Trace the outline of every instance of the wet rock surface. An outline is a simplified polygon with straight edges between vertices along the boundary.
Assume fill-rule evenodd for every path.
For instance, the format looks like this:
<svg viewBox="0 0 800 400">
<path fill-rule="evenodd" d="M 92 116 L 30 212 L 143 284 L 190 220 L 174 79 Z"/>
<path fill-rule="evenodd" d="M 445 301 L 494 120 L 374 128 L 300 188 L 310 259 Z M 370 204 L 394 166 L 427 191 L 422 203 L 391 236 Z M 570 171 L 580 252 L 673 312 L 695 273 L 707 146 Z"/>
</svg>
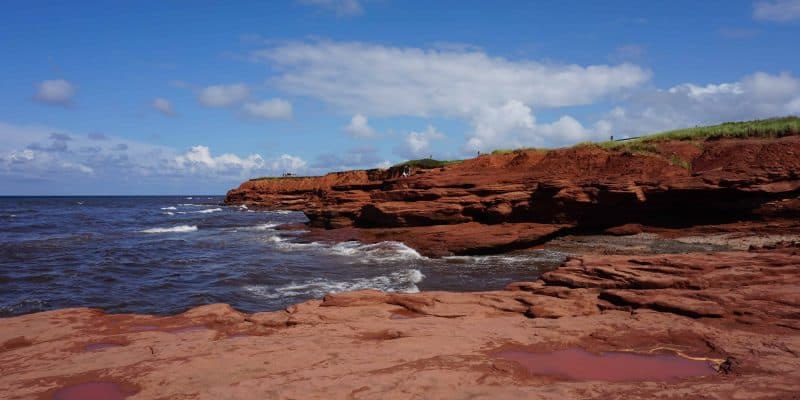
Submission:
<svg viewBox="0 0 800 400">
<path fill-rule="evenodd" d="M 4 319 L 0 325 L 0 358 L 2 398 L 50 398 L 82 383 L 112 382 L 130 399 L 180 398 L 189 399 L 244 398 L 644 398 L 792 398 L 800 389 L 800 248 L 785 245 L 767 249 L 705 253 L 638 255 L 588 255 L 570 258 L 562 267 L 543 275 L 539 281 L 513 283 L 504 291 L 467 293 L 429 292 L 411 294 L 364 291 L 333 294 L 276 312 L 244 314 L 222 304 L 199 307 L 176 316 L 110 315 L 92 309 L 65 309 Z M 581 371 L 557 367 L 564 358 L 580 358 Z M 86 343 L 126 343 L 93 351 L 84 351 Z M 670 364 L 670 373 L 643 374 L 663 362 Z M 534 368 L 530 357 L 539 357 Z"/>
</svg>

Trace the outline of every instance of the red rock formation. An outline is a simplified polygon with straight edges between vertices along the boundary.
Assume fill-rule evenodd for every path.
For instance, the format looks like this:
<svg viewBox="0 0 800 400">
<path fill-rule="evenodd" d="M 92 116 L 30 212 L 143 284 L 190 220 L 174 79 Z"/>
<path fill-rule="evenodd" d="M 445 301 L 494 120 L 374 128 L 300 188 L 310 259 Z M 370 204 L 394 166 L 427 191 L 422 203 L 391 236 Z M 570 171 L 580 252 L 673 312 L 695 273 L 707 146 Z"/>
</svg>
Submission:
<svg viewBox="0 0 800 400">
<path fill-rule="evenodd" d="M 51 311 L 0 320 L 0 397 L 11 399 L 51 398 L 86 387 L 141 399 L 293 398 L 312 399 L 351 398 L 530 398 L 553 399 L 619 398 L 792 399 L 800 392 L 800 250 L 796 244 L 764 250 L 643 256 L 583 256 L 570 259 L 560 269 L 544 274 L 539 281 L 514 283 L 504 291 L 473 293 L 434 292 L 407 294 L 367 291 L 333 294 L 274 312 L 244 314 L 222 304 L 199 307 L 176 316 L 110 315 L 86 308 Z M 580 349 L 599 354 L 610 351 L 669 355 L 706 362 L 712 368 L 698 368 L 680 378 L 648 374 L 630 374 L 628 382 L 624 374 L 597 373 L 596 368 L 615 366 L 608 362 L 592 365 L 598 357 L 581 353 Z M 525 369 L 525 351 L 541 353 L 567 349 L 540 359 L 557 360 L 560 354 L 583 354 L 582 376 L 599 376 L 598 380 L 568 379 L 541 369 Z"/>
<path fill-rule="evenodd" d="M 645 154 L 603 150 L 594 146 L 581 146 L 550 151 L 521 151 L 500 155 L 486 155 L 441 168 L 417 170 L 409 177 L 402 177 L 395 171 L 356 171 L 328 175 L 318 178 L 297 178 L 251 181 L 228 193 L 227 203 L 305 211 L 312 227 L 331 229 L 356 228 L 362 231 L 316 233 L 318 237 L 329 236 L 391 237 L 406 242 L 416 241 L 416 248 L 426 254 L 501 252 L 546 240 L 555 232 L 571 226 L 578 231 L 597 231 L 625 224 L 636 224 L 654 227 L 680 227 L 747 220 L 768 220 L 772 218 L 800 218 L 800 136 L 776 139 L 735 139 L 655 143 L 653 152 Z M 464 230 L 485 238 L 485 245 L 476 247 Z M 425 237 L 442 239 L 433 242 L 425 241 Z M 558 225 L 544 230 L 541 224 Z"/>
</svg>

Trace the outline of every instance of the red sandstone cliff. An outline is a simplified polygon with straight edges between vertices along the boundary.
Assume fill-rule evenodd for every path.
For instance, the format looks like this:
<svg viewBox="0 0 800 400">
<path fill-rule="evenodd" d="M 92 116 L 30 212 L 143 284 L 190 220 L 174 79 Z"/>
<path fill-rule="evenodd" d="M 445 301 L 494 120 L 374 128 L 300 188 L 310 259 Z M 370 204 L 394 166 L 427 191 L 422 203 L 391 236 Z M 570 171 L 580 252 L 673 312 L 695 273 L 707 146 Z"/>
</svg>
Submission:
<svg viewBox="0 0 800 400">
<path fill-rule="evenodd" d="M 486 155 L 441 168 L 416 170 L 410 177 L 402 177 L 395 171 L 354 171 L 329 174 L 322 177 L 273 179 L 247 182 L 228 193 L 226 203 L 305 211 L 312 227 L 338 230 L 319 235 L 338 239 L 353 238 L 367 241 L 389 239 L 402 240 L 430 255 L 490 253 L 531 246 L 562 232 L 595 231 L 632 223 L 656 227 L 683 227 L 716 223 L 800 217 L 800 136 L 791 136 L 778 139 L 735 139 L 656 142 L 648 153 L 608 151 L 595 146 L 584 146 L 548 151 L 518 151 L 501 155 Z"/>
</svg>

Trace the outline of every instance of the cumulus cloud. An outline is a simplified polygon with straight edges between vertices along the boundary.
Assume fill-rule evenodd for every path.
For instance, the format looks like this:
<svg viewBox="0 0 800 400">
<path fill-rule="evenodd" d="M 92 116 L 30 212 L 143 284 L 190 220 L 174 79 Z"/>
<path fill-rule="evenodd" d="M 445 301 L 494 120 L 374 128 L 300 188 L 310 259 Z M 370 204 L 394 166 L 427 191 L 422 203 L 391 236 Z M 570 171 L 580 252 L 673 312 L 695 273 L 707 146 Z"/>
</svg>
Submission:
<svg viewBox="0 0 800 400">
<path fill-rule="evenodd" d="M 617 134 L 633 136 L 664 130 L 736 120 L 745 120 L 787 115 L 800 113 L 800 79 L 787 72 L 776 74 L 757 72 L 734 82 L 699 85 L 691 83 L 685 83 L 661 90 L 656 89 L 633 93 L 624 102 L 605 115 L 599 122 Z"/>
<path fill-rule="evenodd" d="M 420 132 L 413 131 L 408 133 L 405 137 L 401 145 L 395 148 L 395 153 L 401 156 L 411 159 L 416 159 L 430 156 L 431 148 L 431 142 L 446 139 L 445 135 L 429 124 L 425 130 Z"/>
<path fill-rule="evenodd" d="M 167 100 L 163 98 L 155 98 L 152 103 L 152 107 L 157 111 L 167 116 L 173 116 L 176 114 L 173 108 L 171 103 Z"/>
<path fill-rule="evenodd" d="M 753 14 L 753 18 L 761 21 L 786 22 L 800 19 L 800 0 L 766 0 L 764 1 L 758 1 L 754 3 Z"/>
<path fill-rule="evenodd" d="M 461 117 L 468 116 L 486 106 L 499 106 L 511 100 L 516 100 L 533 107 L 558 107 L 588 104 L 608 96 L 640 85 L 649 79 L 651 72 L 632 64 L 584 66 L 546 63 L 528 60 L 512 60 L 492 56 L 478 49 L 448 50 L 385 46 L 358 42 L 315 41 L 311 42 L 294 42 L 254 51 L 251 58 L 272 63 L 280 71 L 272 82 L 289 93 L 315 98 L 333 106 L 342 112 L 367 114 L 371 116 L 421 116 L 440 115 Z"/>
<path fill-rule="evenodd" d="M 300 4 L 319 7 L 332 12 L 339 16 L 357 16 L 363 14 L 363 8 L 359 0 L 297 0 Z"/>
<path fill-rule="evenodd" d="M 10 179 L 55 180 L 77 179 L 81 178 L 102 179 L 118 182 L 128 179 L 134 179 L 138 182 L 152 181 L 161 183 L 167 180 L 188 185 L 194 182 L 212 183 L 221 182 L 226 186 L 233 185 L 253 175 L 276 175 L 286 171 L 307 172 L 307 164 L 302 158 L 287 154 L 269 158 L 256 154 L 241 156 L 232 153 L 214 154 L 208 146 L 196 145 L 185 151 L 178 151 L 169 147 L 145 143 L 108 135 L 105 140 L 94 140 L 85 135 L 77 135 L 60 132 L 55 134 L 51 127 L 13 125 L 0 121 L 0 182 Z"/>
<path fill-rule="evenodd" d="M 213 85 L 201 89 L 198 95 L 198 101 L 203 105 L 207 107 L 227 107 L 241 102 L 248 98 L 250 93 L 249 89 L 246 85 L 239 83 L 235 84 L 223 85 Z"/>
<path fill-rule="evenodd" d="M 566 115 L 551 123 L 538 123 L 530 107 L 516 100 L 512 100 L 499 107 L 485 107 L 476 114 L 472 121 L 473 130 L 467 135 L 468 139 L 464 148 L 465 152 L 484 151 L 490 151 L 498 148 L 536 146 L 534 147 L 563 145 L 587 140 L 596 135 L 593 130 L 585 127 L 573 117 Z"/>
<path fill-rule="evenodd" d="M 90 175 L 94 173 L 94 171 L 92 168 L 82 164 L 74 164 L 70 162 L 64 162 L 60 165 L 66 169 L 75 170 L 82 173 Z"/>
<path fill-rule="evenodd" d="M 344 126 L 344 131 L 350 135 L 357 138 L 367 138 L 375 136 L 375 130 L 369 125 L 367 117 L 361 114 L 355 114 L 351 119 L 348 125 Z"/>
<path fill-rule="evenodd" d="M 291 119 L 293 114 L 293 108 L 291 103 L 286 100 L 278 98 L 246 104 L 243 107 L 245 114 L 251 117 L 265 119 Z"/>
<path fill-rule="evenodd" d="M 53 80 L 47 80 L 40 82 L 37 86 L 37 92 L 33 99 L 45 104 L 67 106 L 65 105 L 70 105 L 75 94 L 76 89 L 75 85 L 64 79 L 57 79 Z"/>
</svg>

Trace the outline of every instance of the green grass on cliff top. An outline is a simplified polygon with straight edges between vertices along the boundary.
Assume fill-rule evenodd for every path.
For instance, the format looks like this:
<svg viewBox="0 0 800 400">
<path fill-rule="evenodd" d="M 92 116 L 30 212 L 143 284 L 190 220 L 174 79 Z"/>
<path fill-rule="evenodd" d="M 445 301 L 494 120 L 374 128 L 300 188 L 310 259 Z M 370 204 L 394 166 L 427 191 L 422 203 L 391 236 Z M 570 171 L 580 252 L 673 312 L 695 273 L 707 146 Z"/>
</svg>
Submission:
<svg viewBox="0 0 800 400">
<path fill-rule="evenodd" d="M 674 130 L 627 140 L 599 142 L 595 144 L 603 149 L 612 150 L 643 151 L 651 151 L 654 142 L 673 140 L 712 140 L 724 138 L 749 138 L 753 137 L 770 138 L 776 138 L 795 135 L 800 135 L 800 118 L 793 116 L 788 117 L 774 118 L 759 120 L 736 122 L 728 122 L 717 125 Z"/>
<path fill-rule="evenodd" d="M 440 168 L 448 165 L 457 164 L 462 162 L 465 160 L 437 160 L 430 158 L 423 159 L 411 160 L 396 164 L 393 166 L 394 168 L 406 166 L 407 165 L 413 167 L 425 169 Z"/>
</svg>

